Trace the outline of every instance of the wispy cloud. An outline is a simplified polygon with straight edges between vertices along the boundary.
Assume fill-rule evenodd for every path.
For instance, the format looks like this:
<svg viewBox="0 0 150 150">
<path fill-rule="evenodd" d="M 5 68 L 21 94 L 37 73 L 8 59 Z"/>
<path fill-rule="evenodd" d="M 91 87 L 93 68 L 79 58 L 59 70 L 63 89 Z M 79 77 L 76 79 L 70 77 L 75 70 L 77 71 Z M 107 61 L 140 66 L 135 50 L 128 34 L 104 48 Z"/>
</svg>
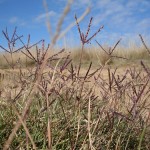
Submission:
<svg viewBox="0 0 150 150">
<path fill-rule="evenodd" d="M 56 15 L 56 12 L 52 11 L 47 12 L 49 13 L 43 13 L 37 16 L 34 20 L 34 21 L 39 22 L 43 21 L 46 17 L 51 17 Z"/>
<path fill-rule="evenodd" d="M 75 13 L 79 17 L 86 9 L 88 7 L 92 8 L 90 12 L 80 24 L 81 29 L 84 33 L 89 22 L 90 17 L 94 17 L 92 24 L 92 27 L 89 34 L 93 33 L 102 25 L 104 25 L 104 29 L 96 36 L 97 40 L 101 40 L 106 43 L 107 42 L 115 43 L 118 39 L 122 37 L 125 41 L 136 38 L 139 33 L 143 35 L 150 35 L 149 24 L 150 26 L 150 12 L 149 14 L 150 6 L 150 0 L 110 0 L 75 0 L 68 15 L 66 17 L 64 21 L 62 27 L 63 31 L 70 23 L 75 21 L 74 18 Z M 4 26 L 4 25 L 9 23 L 10 26 L 21 26 L 25 27 L 24 30 L 30 30 L 29 32 L 36 35 L 37 34 L 36 30 L 41 31 L 39 36 L 41 37 L 41 33 L 43 33 L 43 38 L 47 34 L 47 30 L 45 30 L 45 20 L 49 20 L 52 30 L 55 30 L 58 21 L 68 0 L 51 0 L 47 1 L 49 10 L 48 13 L 44 12 L 41 6 L 41 2 L 37 3 L 36 7 L 31 6 L 33 5 L 28 5 L 28 1 L 24 1 L 25 6 L 20 3 L 14 3 L 10 1 L 12 6 L 8 11 L 7 5 L 3 5 L 2 9 L 0 9 L 1 13 L 0 18 L 1 18 L 0 22 L 0 26 Z M 72 31 L 73 40 L 77 41 L 77 37 L 79 37 L 77 27 L 73 27 L 71 31 L 70 30 L 68 34 Z M 28 9 L 27 13 L 23 13 L 25 12 L 20 10 L 19 15 L 17 9 L 13 9 L 16 4 L 18 9 L 19 8 L 26 10 Z M 0 0 L 0 5 L 3 2 L 8 2 L 8 0 Z M 3 12 L 7 11 L 7 16 L 4 17 Z M 35 4 L 33 0 L 31 3 Z M 50 17 L 48 19 L 45 17 Z M 34 37 L 37 38 L 37 36 Z"/>
<path fill-rule="evenodd" d="M 90 0 L 81 0 L 83 1 L 77 0 L 75 3 L 82 6 L 83 5 L 91 5 L 92 3 L 92 1 Z"/>
<path fill-rule="evenodd" d="M 111 23 L 112 21 L 112 24 L 118 27 L 119 26 L 124 24 L 127 28 L 128 24 L 129 26 L 133 23 L 135 23 L 135 20 L 132 16 L 132 12 L 128 11 L 120 11 L 120 13 L 116 13 L 116 14 L 111 16 L 110 21 Z"/>
<path fill-rule="evenodd" d="M 93 5 L 91 0 L 81 0 L 83 1 L 79 0 L 75 0 L 77 1 L 74 1 L 72 9 L 75 13 L 79 13 L 77 12 L 81 13 L 79 12 L 84 11 L 87 7 L 91 7 Z"/>
<path fill-rule="evenodd" d="M 26 26 L 27 24 L 25 21 L 21 21 L 19 25 L 20 26 Z"/>
<path fill-rule="evenodd" d="M 148 11 L 150 8 L 150 1 L 148 0 L 135 0 L 137 1 L 124 0 L 120 1 L 116 0 L 102 0 L 100 1 L 95 2 L 95 4 L 93 8 L 94 11 L 92 13 L 94 14 L 95 12 L 94 18 L 96 18 L 93 23 L 95 25 L 93 26 L 98 26 L 101 24 L 103 24 L 108 26 L 111 28 L 115 27 L 118 32 L 121 31 L 128 32 L 128 30 L 130 30 L 129 32 L 135 32 L 139 31 L 143 28 L 147 28 L 145 29 L 147 30 L 150 23 L 150 17 L 146 11 Z"/>
<path fill-rule="evenodd" d="M 106 0 L 102 0 L 97 2 L 94 8 L 94 11 L 97 12 L 97 11 L 100 13 L 96 13 L 95 18 L 97 18 L 94 23 L 94 25 L 98 25 L 101 22 L 109 22 L 111 18 L 112 23 L 117 22 L 122 22 L 123 18 L 128 16 L 131 15 L 131 11 L 127 9 L 126 8 L 124 4 L 119 1 Z"/>
<path fill-rule="evenodd" d="M 17 22 L 18 22 L 18 18 L 17 17 L 13 17 L 9 19 L 9 21 L 12 25 L 13 24 Z"/>
<path fill-rule="evenodd" d="M 104 25 L 104 29 L 101 33 L 97 38 L 103 39 L 104 44 L 109 38 L 109 41 L 115 41 L 120 38 L 123 38 L 123 42 L 128 41 L 135 39 L 135 41 L 139 41 L 138 36 L 139 33 L 147 35 L 150 34 L 149 30 L 150 20 L 150 16 L 148 11 L 150 8 L 150 1 L 148 0 L 134 0 L 136 1 L 124 0 L 120 1 L 116 0 L 102 0 L 98 1 L 94 0 L 92 1 L 93 5 L 91 15 L 94 16 L 93 26 L 97 28 L 99 26 L 103 24 Z"/>
<path fill-rule="evenodd" d="M 146 31 L 150 29 L 150 18 L 146 18 L 141 21 L 137 23 L 136 27 L 142 31 Z"/>
<path fill-rule="evenodd" d="M 10 18 L 9 21 L 10 24 L 14 24 L 18 26 L 25 26 L 26 24 L 27 23 L 23 20 L 18 18 L 19 17 L 14 16 Z"/>
</svg>

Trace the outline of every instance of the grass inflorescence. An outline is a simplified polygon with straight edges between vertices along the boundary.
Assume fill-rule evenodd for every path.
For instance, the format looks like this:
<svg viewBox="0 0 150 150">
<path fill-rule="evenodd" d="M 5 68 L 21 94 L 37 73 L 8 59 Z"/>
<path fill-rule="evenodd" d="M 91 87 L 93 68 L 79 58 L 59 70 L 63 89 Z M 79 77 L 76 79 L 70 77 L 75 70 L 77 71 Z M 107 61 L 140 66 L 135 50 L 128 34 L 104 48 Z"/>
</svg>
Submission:
<svg viewBox="0 0 150 150">
<path fill-rule="evenodd" d="M 1 64 L 2 68 L 7 68 L 7 72 L 12 75 L 14 72 L 14 78 L 9 79 L 4 77 L 0 82 L 0 149 L 59 149 L 64 150 L 89 149 L 93 150 L 98 149 L 104 149 L 108 150 L 113 149 L 131 150 L 136 149 L 141 150 L 150 149 L 150 100 L 150 69 L 144 58 L 150 58 L 145 54 L 149 53 L 149 49 L 140 34 L 140 38 L 145 48 L 133 54 L 130 52 L 120 52 L 119 47 L 120 39 L 112 48 L 103 46 L 97 41 L 98 46 L 91 51 L 89 47 L 85 48 L 86 44 L 93 40 L 103 27 L 100 27 L 92 36 L 88 38 L 93 18 L 90 19 L 86 34 L 82 33 L 78 22 L 78 18 L 75 16 L 80 39 L 82 43 L 82 48 L 69 53 L 62 49 L 57 52 L 51 52 L 59 36 L 61 25 L 70 6 L 70 2 L 58 24 L 57 33 L 53 38 L 51 45 L 45 46 L 44 39 L 30 46 L 30 35 L 26 44 L 21 40 L 22 36 L 17 35 L 16 28 L 11 38 L 6 29 L 3 33 L 8 43 L 8 49 L 1 47 L 5 52 L 2 57 L 8 64 Z M 124 69 L 114 65 L 116 60 L 121 61 L 131 62 L 135 59 L 139 60 L 138 67 L 132 66 L 125 67 Z M 15 50 L 14 45 L 18 40 L 24 45 Z M 21 57 L 17 53 L 22 53 Z M 31 50 L 35 48 L 34 52 Z M 141 59 L 141 53 L 143 54 Z"/>
</svg>

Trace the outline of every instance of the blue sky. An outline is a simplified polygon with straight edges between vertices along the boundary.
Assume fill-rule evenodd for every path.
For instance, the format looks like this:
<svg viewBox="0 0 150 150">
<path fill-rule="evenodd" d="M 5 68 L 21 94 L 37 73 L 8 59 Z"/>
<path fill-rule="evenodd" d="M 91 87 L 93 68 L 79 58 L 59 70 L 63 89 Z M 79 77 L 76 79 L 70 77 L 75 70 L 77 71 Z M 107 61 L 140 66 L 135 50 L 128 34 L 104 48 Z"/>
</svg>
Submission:
<svg viewBox="0 0 150 150">
<path fill-rule="evenodd" d="M 70 12 L 66 18 L 63 24 L 62 31 L 71 23 L 75 21 L 74 16 L 76 13 L 79 18 L 84 12 L 88 6 L 92 9 L 90 12 L 80 24 L 81 26 L 81 30 L 85 31 L 89 21 L 90 17 L 94 17 L 90 34 L 94 33 L 100 26 L 104 25 L 104 29 L 98 34 L 95 39 L 104 44 L 112 44 L 118 40 L 118 39 L 122 38 L 122 44 L 136 41 L 138 44 L 139 40 L 138 34 L 142 34 L 146 41 L 150 42 L 150 0 L 75 0 L 72 6 Z M 28 34 L 32 35 L 31 36 L 31 44 L 41 39 L 45 39 L 47 43 L 50 43 L 50 36 L 47 29 L 46 24 L 46 12 L 42 0 L 0 0 L 0 44 L 5 46 L 5 41 L 1 31 L 7 27 L 8 30 L 11 34 L 13 30 L 17 25 L 17 31 L 19 35 L 24 35 L 23 40 L 26 42 Z M 67 0 L 47 0 L 49 12 L 48 13 L 50 21 L 52 27 L 52 31 L 55 31 L 58 19 L 59 19 L 62 13 L 63 9 L 67 2 Z M 64 38 L 60 39 L 59 43 L 63 46 L 66 44 L 70 46 L 78 45 L 80 43 L 78 31 L 75 25 L 65 36 Z M 91 44 L 95 44 L 94 39 Z"/>
</svg>

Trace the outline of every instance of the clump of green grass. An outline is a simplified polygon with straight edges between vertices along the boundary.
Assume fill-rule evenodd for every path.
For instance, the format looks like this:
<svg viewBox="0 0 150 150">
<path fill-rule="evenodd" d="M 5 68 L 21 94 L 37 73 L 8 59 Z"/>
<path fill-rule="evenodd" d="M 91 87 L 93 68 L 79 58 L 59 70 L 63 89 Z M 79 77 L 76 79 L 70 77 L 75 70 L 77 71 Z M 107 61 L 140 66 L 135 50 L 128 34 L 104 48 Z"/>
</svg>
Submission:
<svg viewBox="0 0 150 150">
<path fill-rule="evenodd" d="M 143 119 L 138 118 L 138 117 L 131 119 L 129 113 L 125 113 L 123 109 L 118 108 L 121 112 L 117 113 L 117 108 L 114 106 L 109 107 L 109 99 L 111 95 L 108 95 L 108 99 L 102 99 L 102 97 L 95 99 L 96 94 L 94 97 L 89 96 L 92 94 L 84 95 L 84 91 L 79 101 L 77 98 L 80 86 L 77 85 L 77 83 L 73 83 L 74 87 L 69 87 L 66 85 L 59 94 L 52 93 L 49 99 L 52 103 L 49 108 L 51 111 L 51 122 L 52 146 L 53 149 L 70 149 L 71 145 L 77 149 L 81 148 L 81 147 L 85 148 L 90 149 L 90 144 L 88 125 L 89 122 L 88 117 L 89 112 L 90 114 L 90 131 L 92 138 L 92 146 L 96 148 L 109 149 L 136 149 L 140 146 L 144 149 L 150 147 L 149 142 L 149 137 L 150 131 L 148 127 L 149 122 L 142 120 L 146 117 L 142 116 Z M 28 117 L 26 120 L 26 124 L 35 143 L 38 149 L 46 149 L 48 144 L 47 137 L 47 125 L 48 115 L 46 112 L 45 97 L 38 93 L 33 95 L 34 101 L 28 113 Z M 8 105 L 7 108 L 1 108 L 1 122 L 0 129 L 1 145 L 3 145 L 6 139 L 9 135 L 12 129 L 16 122 L 17 117 L 13 109 Z M 24 129 L 20 128 L 17 133 L 10 147 L 12 149 L 21 148 L 26 149 L 28 145 L 29 150 L 32 146 L 29 140 Z M 16 104 L 21 111 L 23 106 L 22 99 L 18 99 L 18 101 Z M 117 107 L 122 103 L 126 106 L 128 102 L 127 102 L 125 98 L 124 102 L 118 101 L 122 99 L 117 98 Z M 90 87 L 88 90 L 85 85 L 84 89 L 90 92 Z M 70 92 L 72 90 L 77 90 L 74 93 Z M 144 112 L 144 106 L 138 109 L 142 109 Z M 89 99 L 91 100 L 89 109 Z M 114 112 L 109 111 L 114 108 Z M 143 130 L 146 128 L 143 136 Z M 98 90 L 102 90 L 100 86 Z M 126 109 L 130 109 L 128 105 Z"/>
</svg>

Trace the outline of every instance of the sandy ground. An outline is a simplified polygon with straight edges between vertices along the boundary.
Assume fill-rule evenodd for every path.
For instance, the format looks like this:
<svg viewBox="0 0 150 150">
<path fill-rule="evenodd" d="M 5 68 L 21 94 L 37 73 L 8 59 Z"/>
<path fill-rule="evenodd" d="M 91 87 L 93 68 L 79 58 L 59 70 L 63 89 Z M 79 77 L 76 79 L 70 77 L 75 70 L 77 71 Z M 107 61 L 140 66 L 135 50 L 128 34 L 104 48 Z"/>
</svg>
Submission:
<svg viewBox="0 0 150 150">
<path fill-rule="evenodd" d="M 138 70 L 138 69 L 142 69 L 141 68 L 140 66 L 135 64 L 136 65 L 127 65 L 122 67 L 118 67 L 116 73 L 116 75 L 123 75 L 126 71 L 127 69 L 134 68 Z M 2 75 L 13 76 L 13 74 L 17 74 L 19 73 L 19 69 L 13 69 L 15 70 L 9 69 L 0 69 L 0 78 L 3 78 L 2 77 Z M 101 76 L 105 78 L 106 77 L 108 77 L 108 68 L 110 68 L 110 72 L 114 73 L 113 72 L 115 71 L 116 67 L 114 66 L 110 67 L 112 66 L 108 66 L 104 67 L 101 71 L 101 69 L 97 72 L 98 73 L 96 74 L 101 73 Z M 87 71 L 87 67 L 81 67 L 80 75 L 81 74 L 82 76 L 86 76 L 85 75 Z M 91 67 L 89 74 L 93 72 L 100 67 L 97 66 L 95 67 Z M 26 69 L 22 69 L 22 72 L 26 72 L 27 71 Z M 48 69 L 44 70 L 46 71 L 50 70 Z M 0 80 L 3 80 L 1 79 Z"/>
</svg>

